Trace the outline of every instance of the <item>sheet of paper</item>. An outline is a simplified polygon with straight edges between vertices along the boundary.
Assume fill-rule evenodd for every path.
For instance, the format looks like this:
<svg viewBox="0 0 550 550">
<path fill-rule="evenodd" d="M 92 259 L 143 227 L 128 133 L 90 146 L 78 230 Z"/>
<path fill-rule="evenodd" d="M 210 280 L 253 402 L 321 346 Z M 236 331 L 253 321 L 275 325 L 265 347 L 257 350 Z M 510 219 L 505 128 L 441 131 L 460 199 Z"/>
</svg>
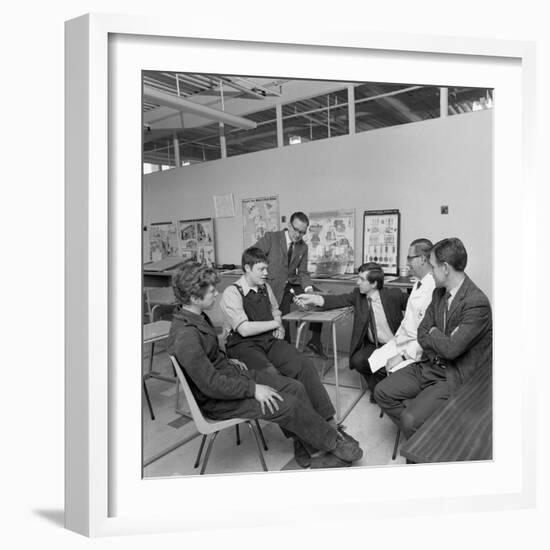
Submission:
<svg viewBox="0 0 550 550">
<path fill-rule="evenodd" d="M 394 340 L 391 341 L 379 348 L 374 351 L 369 358 L 369 364 L 371 369 L 373 373 L 379 370 L 380 368 L 385 367 L 387 360 L 397 354 L 397 348 Z"/>
<path fill-rule="evenodd" d="M 374 351 L 369 358 L 369 364 L 373 373 L 385 366 L 388 359 L 398 354 L 399 352 L 395 340 L 392 340 Z M 415 362 L 412 358 L 401 362 L 391 369 L 391 374 Z"/>
<path fill-rule="evenodd" d="M 213 197 L 215 213 L 215 218 L 231 217 L 235 217 L 233 194 L 228 194 L 224 195 L 214 195 Z"/>
</svg>

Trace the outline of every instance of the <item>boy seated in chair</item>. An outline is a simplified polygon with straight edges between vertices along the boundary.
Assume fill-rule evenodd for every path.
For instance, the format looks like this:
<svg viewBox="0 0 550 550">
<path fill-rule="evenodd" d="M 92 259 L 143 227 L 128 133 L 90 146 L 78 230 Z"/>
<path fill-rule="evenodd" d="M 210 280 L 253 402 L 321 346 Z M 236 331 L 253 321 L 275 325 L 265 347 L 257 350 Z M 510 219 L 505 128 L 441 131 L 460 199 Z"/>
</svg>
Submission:
<svg viewBox="0 0 550 550">
<path fill-rule="evenodd" d="M 201 410 L 210 418 L 218 420 L 233 418 L 261 419 L 271 421 L 280 425 L 284 432 L 302 445 L 294 449 L 303 451 L 296 457 L 299 466 L 316 468 L 343 467 L 361 459 L 363 453 L 357 441 L 341 431 L 318 412 L 313 404 L 307 388 L 300 381 L 263 369 L 254 369 L 236 359 L 230 359 L 220 350 L 215 329 L 205 311 L 213 306 L 218 293 L 215 287 L 219 279 L 214 269 L 194 262 L 185 262 L 173 278 L 174 292 L 179 305 L 174 315 L 168 342 L 168 352 L 176 358 L 187 375 L 191 389 Z M 313 457 L 303 452 L 305 446 L 318 456 Z M 327 414 L 332 415 L 334 409 L 327 409 Z"/>
<path fill-rule="evenodd" d="M 225 343 L 227 355 L 246 364 L 249 369 L 261 370 L 290 377 L 298 381 L 305 387 L 314 408 L 322 417 L 332 422 L 335 411 L 331 401 L 312 360 L 301 353 L 284 338 L 285 334 L 278 304 L 271 287 L 267 282 L 268 276 L 268 256 L 258 247 L 250 247 L 243 252 L 242 259 L 243 276 L 224 290 L 220 304 L 225 320 L 224 332 L 228 333 Z"/>
</svg>

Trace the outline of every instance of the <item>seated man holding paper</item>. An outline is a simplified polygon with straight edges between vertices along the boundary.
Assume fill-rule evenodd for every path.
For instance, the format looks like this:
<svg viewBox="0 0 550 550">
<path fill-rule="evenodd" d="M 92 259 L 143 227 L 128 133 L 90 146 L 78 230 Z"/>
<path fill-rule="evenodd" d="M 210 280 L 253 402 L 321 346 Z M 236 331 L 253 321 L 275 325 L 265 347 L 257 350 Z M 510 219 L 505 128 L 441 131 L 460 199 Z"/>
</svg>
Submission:
<svg viewBox="0 0 550 550">
<path fill-rule="evenodd" d="M 168 352 L 176 357 L 188 380 L 192 391 L 200 408 L 208 417 L 219 420 L 235 418 L 260 419 L 277 423 L 289 436 L 318 452 L 319 456 L 296 458 L 299 466 L 315 468 L 345 467 L 362 458 L 363 452 L 357 441 L 341 431 L 325 416 L 333 411 L 330 401 L 326 412 L 316 410 L 306 387 L 298 381 L 266 370 L 249 369 L 240 361 L 228 358 L 219 347 L 216 332 L 206 312 L 216 302 L 218 276 L 214 269 L 189 260 L 174 275 L 172 284 L 179 306 L 173 317 L 168 343 Z"/>
<path fill-rule="evenodd" d="M 411 272 L 417 280 L 414 285 L 409 297 L 404 317 L 394 337 L 381 347 L 375 350 L 369 358 L 369 364 L 373 373 L 384 367 L 388 374 L 396 371 L 420 359 L 423 350 L 417 340 L 417 329 L 431 301 L 435 285 L 429 260 L 433 243 L 426 238 L 420 238 L 411 242 L 408 252 L 407 263 Z"/>
<path fill-rule="evenodd" d="M 296 297 L 296 303 L 300 306 L 316 306 L 326 309 L 332 309 L 349 306 L 354 307 L 354 318 L 350 349 L 350 368 L 357 370 L 364 376 L 371 392 L 371 402 L 374 402 L 373 393 L 376 383 L 386 375 L 380 372 L 375 375 L 371 369 L 368 360 L 375 349 L 391 340 L 401 323 L 408 296 L 399 289 L 390 289 L 384 288 L 384 273 L 378 264 L 370 262 L 360 266 L 358 271 L 357 288 L 349 294 L 334 295 L 302 294 Z"/>
</svg>

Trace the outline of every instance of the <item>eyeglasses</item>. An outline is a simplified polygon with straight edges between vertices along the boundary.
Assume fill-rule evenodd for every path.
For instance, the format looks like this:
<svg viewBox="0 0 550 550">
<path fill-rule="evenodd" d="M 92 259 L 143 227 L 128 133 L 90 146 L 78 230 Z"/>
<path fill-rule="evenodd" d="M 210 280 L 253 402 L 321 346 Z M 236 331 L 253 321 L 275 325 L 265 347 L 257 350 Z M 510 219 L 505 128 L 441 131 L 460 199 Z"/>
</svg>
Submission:
<svg viewBox="0 0 550 550">
<path fill-rule="evenodd" d="M 408 260 L 406 261 L 410 261 L 415 258 L 420 257 L 422 256 L 420 255 L 414 255 L 410 256 L 408 255 L 406 259 Z"/>
<path fill-rule="evenodd" d="M 291 227 L 294 232 L 298 234 L 303 236 L 304 235 L 307 233 L 307 228 L 306 230 L 302 230 L 298 229 L 291 224 Z"/>
</svg>

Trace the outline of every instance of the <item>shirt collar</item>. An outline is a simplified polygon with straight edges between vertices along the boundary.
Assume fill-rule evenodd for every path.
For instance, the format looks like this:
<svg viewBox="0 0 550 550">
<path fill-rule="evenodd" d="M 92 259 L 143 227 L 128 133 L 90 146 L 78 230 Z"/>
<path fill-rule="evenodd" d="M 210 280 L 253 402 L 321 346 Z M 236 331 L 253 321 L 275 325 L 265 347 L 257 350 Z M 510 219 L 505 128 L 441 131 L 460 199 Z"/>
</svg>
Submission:
<svg viewBox="0 0 550 550">
<path fill-rule="evenodd" d="M 426 283 L 431 279 L 433 279 L 433 276 L 431 272 L 429 272 L 424 275 L 424 276 L 420 281 L 422 285 Z"/>
<path fill-rule="evenodd" d="M 367 297 L 371 298 L 372 302 L 379 302 L 380 300 L 380 295 L 379 290 L 375 290 L 375 291 Z"/>
<path fill-rule="evenodd" d="M 286 239 L 287 249 L 290 245 L 291 240 L 289 234 L 288 229 L 284 229 L 285 241 Z"/>
<path fill-rule="evenodd" d="M 465 279 L 463 278 L 461 282 L 455 287 L 452 289 L 448 291 L 450 295 L 449 300 L 455 299 L 454 298 L 455 296 L 458 291 L 462 285 Z"/>
<path fill-rule="evenodd" d="M 252 290 L 256 291 L 254 292 L 258 292 L 260 291 L 260 287 L 255 288 L 249 285 L 244 275 L 237 281 L 237 285 L 241 286 L 243 293 L 245 296 Z"/>
</svg>

